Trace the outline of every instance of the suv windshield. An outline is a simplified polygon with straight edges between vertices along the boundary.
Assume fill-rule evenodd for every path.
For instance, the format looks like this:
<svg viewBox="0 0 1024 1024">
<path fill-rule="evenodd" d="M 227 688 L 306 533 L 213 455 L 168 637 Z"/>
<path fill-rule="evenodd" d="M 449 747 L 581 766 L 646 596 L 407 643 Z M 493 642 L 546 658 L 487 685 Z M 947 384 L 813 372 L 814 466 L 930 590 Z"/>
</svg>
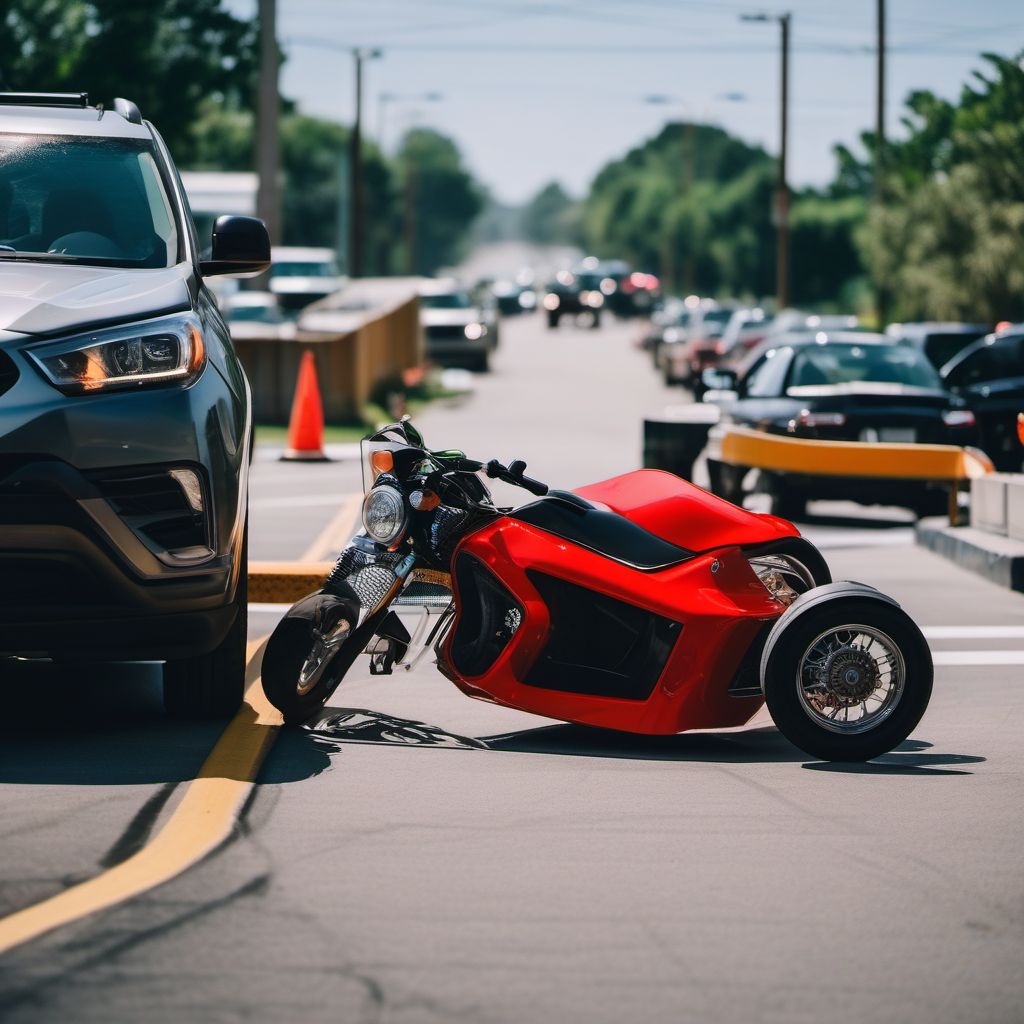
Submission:
<svg viewBox="0 0 1024 1024">
<path fill-rule="evenodd" d="M 72 262 L 129 267 L 162 268 L 176 263 L 179 249 L 177 225 L 156 162 L 153 144 L 140 140 L 0 133 L 0 247 L 0 254 L 48 262 Z"/>
</svg>

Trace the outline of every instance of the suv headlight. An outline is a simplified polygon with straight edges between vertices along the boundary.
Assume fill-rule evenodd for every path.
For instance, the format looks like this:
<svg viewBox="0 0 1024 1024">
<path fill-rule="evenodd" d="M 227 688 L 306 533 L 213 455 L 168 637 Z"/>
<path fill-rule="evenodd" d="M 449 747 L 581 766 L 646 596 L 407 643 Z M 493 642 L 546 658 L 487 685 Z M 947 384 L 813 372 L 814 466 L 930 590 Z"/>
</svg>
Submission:
<svg viewBox="0 0 1024 1024">
<path fill-rule="evenodd" d="M 387 485 L 379 485 L 372 488 L 367 494 L 363 503 L 362 516 L 364 528 L 368 536 L 380 544 L 390 545 L 396 542 L 403 534 L 407 526 L 408 516 L 402 494 L 394 487 Z"/>
<path fill-rule="evenodd" d="M 198 319 L 186 314 L 148 321 L 144 323 L 102 330 L 34 347 L 27 352 L 51 384 L 66 394 L 87 394 L 107 390 L 132 388 L 171 381 L 181 381 L 195 378 L 204 366 L 206 354 L 202 331 Z"/>
</svg>

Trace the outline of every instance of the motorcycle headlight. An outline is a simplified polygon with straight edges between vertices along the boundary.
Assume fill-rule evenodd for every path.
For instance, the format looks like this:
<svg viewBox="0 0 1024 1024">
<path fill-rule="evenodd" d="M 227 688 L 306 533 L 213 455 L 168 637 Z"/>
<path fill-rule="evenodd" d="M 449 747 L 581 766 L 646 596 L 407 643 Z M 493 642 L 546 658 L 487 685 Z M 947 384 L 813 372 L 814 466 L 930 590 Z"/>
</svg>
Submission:
<svg viewBox="0 0 1024 1024">
<path fill-rule="evenodd" d="M 205 347 L 201 328 L 196 317 L 185 315 L 157 319 L 138 324 L 93 332 L 34 347 L 27 352 L 50 383 L 66 394 L 88 394 L 106 390 L 123 389 L 190 379 L 199 374 L 205 362 Z"/>
<path fill-rule="evenodd" d="M 408 516 L 402 494 L 395 488 L 388 485 L 372 487 L 364 499 L 362 513 L 363 526 L 368 536 L 379 543 L 389 545 L 395 543 L 403 534 L 407 526 Z"/>
<path fill-rule="evenodd" d="M 803 565 L 783 556 L 775 555 L 766 555 L 749 559 L 749 564 L 773 599 L 787 607 L 801 594 L 814 587 L 814 581 L 809 572 Z"/>
</svg>

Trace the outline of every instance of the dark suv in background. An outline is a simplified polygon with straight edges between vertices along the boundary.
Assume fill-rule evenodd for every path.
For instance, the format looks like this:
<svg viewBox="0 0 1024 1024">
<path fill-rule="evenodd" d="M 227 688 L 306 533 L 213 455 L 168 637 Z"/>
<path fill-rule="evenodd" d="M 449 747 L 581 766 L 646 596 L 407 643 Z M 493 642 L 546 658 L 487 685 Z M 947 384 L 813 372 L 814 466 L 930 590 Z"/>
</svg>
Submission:
<svg viewBox="0 0 1024 1024">
<path fill-rule="evenodd" d="M 131 102 L 115 100 L 111 110 L 89 106 L 84 94 L 0 94 L 0 654 L 64 658 L 165 661 L 164 691 L 167 710 L 188 715 L 229 714 L 242 696 L 245 657 L 247 477 L 252 431 L 248 385 L 204 275 L 265 271 L 270 256 L 266 229 L 253 218 L 223 217 L 216 222 L 209 254 L 203 256 L 177 172 L 162 139 Z"/>
</svg>

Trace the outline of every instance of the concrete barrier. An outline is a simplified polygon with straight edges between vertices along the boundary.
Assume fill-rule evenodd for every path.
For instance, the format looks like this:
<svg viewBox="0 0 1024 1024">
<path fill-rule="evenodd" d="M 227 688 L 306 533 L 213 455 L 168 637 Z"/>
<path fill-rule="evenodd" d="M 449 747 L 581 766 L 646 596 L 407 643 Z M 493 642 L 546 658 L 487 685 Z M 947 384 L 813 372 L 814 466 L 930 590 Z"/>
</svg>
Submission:
<svg viewBox="0 0 1024 1024">
<path fill-rule="evenodd" d="M 1024 540 L 1024 474 L 998 473 L 971 482 L 971 526 L 999 536 L 1004 536 L 1017 540 Z"/>
<path fill-rule="evenodd" d="M 300 316 L 292 336 L 266 336 L 266 332 L 245 333 L 244 323 L 233 324 L 234 344 L 252 387 L 254 417 L 260 423 L 287 423 L 301 356 L 308 349 L 314 352 L 326 422 L 357 422 L 377 389 L 399 379 L 405 371 L 422 366 L 424 350 L 417 295 L 419 278 L 381 278 L 355 280 L 338 292 L 307 307 Z"/>
<path fill-rule="evenodd" d="M 667 406 L 660 415 L 644 418 L 643 467 L 666 470 L 686 479 L 692 479 L 694 462 L 705 446 L 710 429 L 719 420 L 719 409 L 713 405 L 696 403 L 687 405 Z"/>
</svg>

